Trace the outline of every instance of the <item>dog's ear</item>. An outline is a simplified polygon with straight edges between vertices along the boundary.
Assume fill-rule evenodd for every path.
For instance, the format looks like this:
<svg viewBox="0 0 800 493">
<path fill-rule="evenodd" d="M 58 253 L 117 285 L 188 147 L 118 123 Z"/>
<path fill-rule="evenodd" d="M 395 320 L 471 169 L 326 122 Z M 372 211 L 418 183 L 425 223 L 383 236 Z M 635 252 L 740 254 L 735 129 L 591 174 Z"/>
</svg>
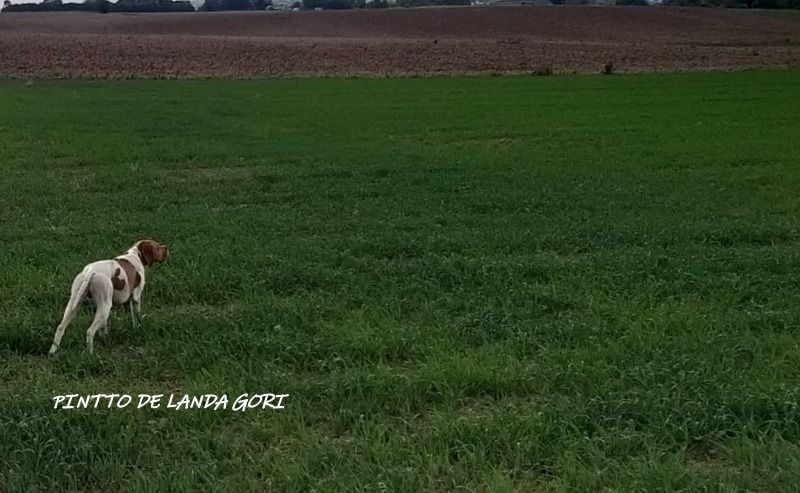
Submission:
<svg viewBox="0 0 800 493">
<path fill-rule="evenodd" d="M 169 250 L 167 246 L 163 244 L 159 246 L 158 250 L 159 254 L 158 259 L 159 262 L 165 262 L 169 255 Z"/>
<path fill-rule="evenodd" d="M 137 244 L 137 248 L 140 259 L 145 267 L 150 267 L 157 258 L 157 248 L 154 241 L 148 240 L 142 240 Z"/>
</svg>

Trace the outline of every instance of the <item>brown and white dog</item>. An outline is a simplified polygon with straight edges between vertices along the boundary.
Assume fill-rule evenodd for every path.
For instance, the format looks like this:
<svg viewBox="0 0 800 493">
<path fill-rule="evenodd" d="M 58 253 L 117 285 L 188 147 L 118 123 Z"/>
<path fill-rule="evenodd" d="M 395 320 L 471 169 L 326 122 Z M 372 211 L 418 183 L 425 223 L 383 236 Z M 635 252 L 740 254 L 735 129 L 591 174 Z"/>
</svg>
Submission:
<svg viewBox="0 0 800 493">
<path fill-rule="evenodd" d="M 95 317 L 86 334 L 86 342 L 89 353 L 93 353 L 93 341 L 95 333 L 101 329 L 104 336 L 107 332 L 108 320 L 112 306 L 129 303 L 132 325 L 136 329 L 137 319 L 141 320 L 141 297 L 145 282 L 145 269 L 154 263 L 166 261 L 169 253 L 167 246 L 152 240 L 139 240 L 126 253 L 113 259 L 97 261 L 89 264 L 76 276 L 72 284 L 70 297 L 61 322 L 57 327 L 53 343 L 50 349 L 50 354 L 55 353 L 58 349 L 67 326 L 76 316 L 82 303 L 87 296 L 92 298 L 96 305 Z"/>
</svg>

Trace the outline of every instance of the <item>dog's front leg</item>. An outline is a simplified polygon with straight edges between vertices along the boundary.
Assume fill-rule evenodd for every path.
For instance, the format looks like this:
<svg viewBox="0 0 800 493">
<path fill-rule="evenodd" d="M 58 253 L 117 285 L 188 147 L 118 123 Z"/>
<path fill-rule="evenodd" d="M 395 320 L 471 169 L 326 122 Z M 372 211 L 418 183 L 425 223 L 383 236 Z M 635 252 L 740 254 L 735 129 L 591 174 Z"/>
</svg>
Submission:
<svg viewBox="0 0 800 493">
<path fill-rule="evenodd" d="M 138 322 L 137 317 L 135 314 L 135 307 L 134 309 L 135 302 L 133 298 L 132 297 L 128 304 L 129 305 L 132 328 L 135 330 L 139 326 Z"/>
<path fill-rule="evenodd" d="M 142 321 L 141 304 L 141 290 L 135 290 L 132 294 L 130 301 L 131 307 L 131 316 L 135 327 L 141 326 Z"/>
</svg>

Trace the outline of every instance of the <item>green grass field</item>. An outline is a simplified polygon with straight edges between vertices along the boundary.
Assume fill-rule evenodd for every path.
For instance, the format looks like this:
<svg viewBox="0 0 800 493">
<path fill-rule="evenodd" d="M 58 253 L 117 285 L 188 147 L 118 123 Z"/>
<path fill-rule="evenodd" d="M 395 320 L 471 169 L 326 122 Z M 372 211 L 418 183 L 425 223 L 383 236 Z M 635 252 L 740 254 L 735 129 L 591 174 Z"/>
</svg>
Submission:
<svg viewBox="0 0 800 493">
<path fill-rule="evenodd" d="M 212 491 L 418 492 L 423 491 L 796 491 L 800 475 L 800 96 L 800 71 L 673 75 L 370 80 L 47 82 L 0 82 L 0 481 L 3 491 L 181 492 Z M 172 258 L 150 271 L 143 304 L 145 325 L 133 332 L 123 311 L 113 315 L 110 336 L 96 339 L 96 355 L 87 355 L 83 340 L 92 315 L 89 308 L 68 329 L 60 352 L 50 359 L 46 354 L 75 276 L 88 261 L 115 256 L 144 236 L 168 243 Z M 71 393 L 243 394 L 290 393 L 283 410 L 54 410 L 52 396 Z"/>
</svg>

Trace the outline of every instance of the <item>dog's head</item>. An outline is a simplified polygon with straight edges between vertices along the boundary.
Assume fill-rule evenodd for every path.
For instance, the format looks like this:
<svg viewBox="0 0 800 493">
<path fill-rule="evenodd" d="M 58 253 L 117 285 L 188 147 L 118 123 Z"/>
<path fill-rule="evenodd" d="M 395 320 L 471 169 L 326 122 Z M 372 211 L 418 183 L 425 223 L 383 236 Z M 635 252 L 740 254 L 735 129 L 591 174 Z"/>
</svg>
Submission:
<svg viewBox="0 0 800 493">
<path fill-rule="evenodd" d="M 146 268 L 157 262 L 163 262 L 168 258 L 169 252 L 168 247 L 153 240 L 145 239 L 137 242 L 134 246 L 137 250 L 142 263 Z"/>
</svg>

